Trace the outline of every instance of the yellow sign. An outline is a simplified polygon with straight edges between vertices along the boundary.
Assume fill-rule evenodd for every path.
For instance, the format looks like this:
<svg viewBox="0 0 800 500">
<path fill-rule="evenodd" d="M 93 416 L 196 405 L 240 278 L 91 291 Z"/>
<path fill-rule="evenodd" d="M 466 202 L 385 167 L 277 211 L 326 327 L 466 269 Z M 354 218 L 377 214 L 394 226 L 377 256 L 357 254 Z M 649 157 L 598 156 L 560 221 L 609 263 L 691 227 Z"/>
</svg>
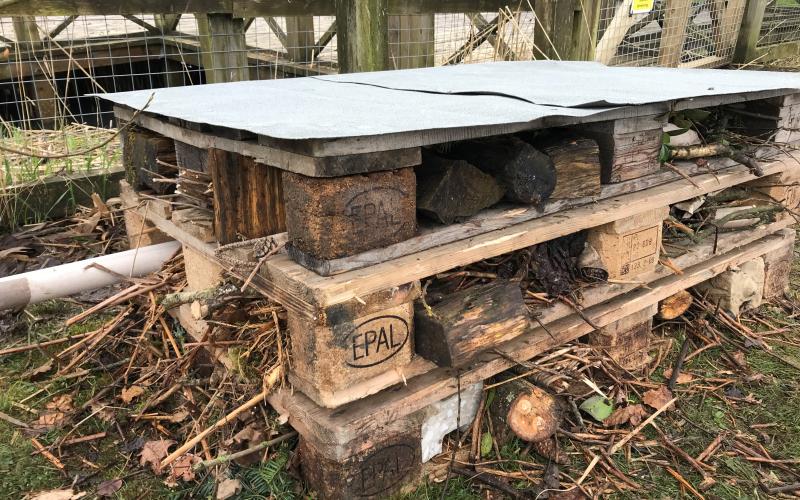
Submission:
<svg viewBox="0 0 800 500">
<path fill-rule="evenodd" d="M 631 8 L 631 14 L 638 14 L 647 13 L 651 12 L 654 8 L 654 0 L 633 0 Z"/>
</svg>

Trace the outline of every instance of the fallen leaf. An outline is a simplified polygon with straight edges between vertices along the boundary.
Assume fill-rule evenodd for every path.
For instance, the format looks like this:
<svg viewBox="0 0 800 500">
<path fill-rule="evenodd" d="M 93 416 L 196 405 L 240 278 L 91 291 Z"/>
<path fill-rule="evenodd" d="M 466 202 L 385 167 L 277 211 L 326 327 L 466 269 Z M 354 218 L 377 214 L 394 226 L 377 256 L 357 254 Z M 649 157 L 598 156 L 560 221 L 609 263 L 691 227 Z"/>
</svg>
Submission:
<svg viewBox="0 0 800 500">
<path fill-rule="evenodd" d="M 44 491 L 25 497 L 30 500 L 74 500 L 82 498 L 87 495 L 85 492 L 73 493 L 72 489 L 56 489 L 52 490 Z"/>
<path fill-rule="evenodd" d="M 168 421 L 172 423 L 178 423 L 183 421 L 189 416 L 189 412 L 186 410 L 181 410 L 169 416 Z"/>
<path fill-rule="evenodd" d="M 93 404 L 91 407 L 94 415 L 96 416 L 105 422 L 113 422 L 115 419 L 115 414 L 113 410 L 105 405 L 99 404 Z"/>
<path fill-rule="evenodd" d="M 174 440 L 160 439 L 162 440 L 153 440 L 145 443 L 140 454 L 140 465 L 150 465 L 152 470 L 157 474 L 161 474 L 161 468 L 160 463 L 169 453 L 169 447 L 176 443 Z"/>
<path fill-rule="evenodd" d="M 105 481 L 99 484 L 96 494 L 100 497 L 110 497 L 114 495 L 117 491 L 121 489 L 123 483 L 122 479 L 114 479 Z"/>
<path fill-rule="evenodd" d="M 30 371 L 27 376 L 31 379 L 35 379 L 39 376 L 47 373 L 52 370 L 54 365 L 54 361 L 51 357 L 50 359 L 38 367 Z"/>
<path fill-rule="evenodd" d="M 614 409 L 612 402 L 600 395 L 593 395 L 582 403 L 579 408 L 593 417 L 596 421 L 603 421 L 611 415 Z"/>
<path fill-rule="evenodd" d="M 613 426 L 622 425 L 629 422 L 634 426 L 638 425 L 647 412 L 643 405 L 639 404 L 635 404 L 622 408 L 618 409 L 606 419 L 602 422 L 608 426 Z"/>
<path fill-rule="evenodd" d="M 738 366 L 743 368 L 747 367 L 747 363 L 745 355 L 745 353 L 741 351 L 737 351 L 732 354 L 732 357 L 734 361 Z"/>
<path fill-rule="evenodd" d="M 647 405 L 655 409 L 660 409 L 670 401 L 673 397 L 671 391 L 666 386 L 662 386 L 657 389 L 650 390 L 644 393 L 643 398 L 643 402 Z"/>
<path fill-rule="evenodd" d="M 45 409 L 54 410 L 62 412 L 70 412 L 73 408 L 73 397 L 67 394 L 63 394 L 56 397 L 45 405 Z"/>
<path fill-rule="evenodd" d="M 224 480 L 220 482 L 217 489 L 216 498 L 218 500 L 226 500 L 238 494 L 241 490 L 241 483 L 239 479 L 229 479 Z"/>
<path fill-rule="evenodd" d="M 693 381 L 695 377 L 690 373 L 685 372 L 681 371 L 678 375 L 676 379 L 676 383 L 680 384 L 684 384 Z M 671 368 L 667 368 L 664 372 L 664 377 L 670 379 L 673 372 Z"/>
<path fill-rule="evenodd" d="M 128 388 L 123 388 L 120 396 L 123 402 L 127 403 L 131 403 L 134 399 L 144 394 L 145 390 L 144 388 L 138 385 L 134 385 Z"/>
<path fill-rule="evenodd" d="M 66 417 L 65 413 L 58 411 L 52 411 L 50 412 L 46 412 L 41 414 L 36 423 L 32 426 L 37 429 L 52 429 L 57 427 L 61 425 L 64 421 Z"/>
<path fill-rule="evenodd" d="M 18 260 L 23 260 L 18 257 L 27 257 L 26 254 L 32 250 L 26 247 L 19 247 L 13 247 L 2 250 L 0 250 L 0 260 L 10 257 L 13 257 Z M 27 260 L 27 258 L 24 259 Z"/>
<path fill-rule="evenodd" d="M 170 467 L 170 473 L 165 482 L 168 486 L 172 487 L 177 486 L 179 480 L 185 481 L 192 481 L 195 477 L 193 466 L 201 461 L 201 459 L 195 455 L 187 453 L 174 461 Z"/>
</svg>

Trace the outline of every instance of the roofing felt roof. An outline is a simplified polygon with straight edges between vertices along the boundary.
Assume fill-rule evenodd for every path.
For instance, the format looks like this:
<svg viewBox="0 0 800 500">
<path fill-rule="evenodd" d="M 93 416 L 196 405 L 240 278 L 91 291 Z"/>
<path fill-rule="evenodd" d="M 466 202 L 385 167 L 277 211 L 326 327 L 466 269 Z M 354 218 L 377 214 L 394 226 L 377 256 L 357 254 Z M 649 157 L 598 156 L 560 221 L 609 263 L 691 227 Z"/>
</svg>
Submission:
<svg viewBox="0 0 800 500">
<path fill-rule="evenodd" d="M 785 93 L 800 91 L 800 74 L 784 72 L 660 68 L 609 67 L 593 62 L 531 61 L 527 62 L 504 62 L 369 73 L 189 86 L 98 95 L 105 100 L 134 109 L 141 109 L 154 94 L 146 113 L 201 124 L 248 132 L 267 138 L 293 140 L 355 138 L 408 132 L 527 123 L 553 117 L 574 117 L 576 121 L 623 106 L 648 104 L 710 96 L 778 91 Z"/>
</svg>

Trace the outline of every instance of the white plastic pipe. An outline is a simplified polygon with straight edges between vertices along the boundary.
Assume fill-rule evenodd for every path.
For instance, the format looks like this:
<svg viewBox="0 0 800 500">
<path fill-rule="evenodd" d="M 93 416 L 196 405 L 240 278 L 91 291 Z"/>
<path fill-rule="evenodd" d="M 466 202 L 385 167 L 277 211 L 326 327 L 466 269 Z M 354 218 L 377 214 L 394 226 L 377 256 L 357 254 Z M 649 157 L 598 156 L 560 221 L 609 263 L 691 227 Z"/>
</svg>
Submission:
<svg viewBox="0 0 800 500">
<path fill-rule="evenodd" d="M 177 240 L 163 243 L 48 268 L 29 272 L 0 279 L 0 310 L 16 308 L 50 299 L 63 297 L 100 288 L 117 283 L 124 277 L 136 277 L 145 275 L 156 271 L 182 247 Z M 89 267 L 92 263 L 114 272 L 110 273 L 96 267 Z"/>
</svg>

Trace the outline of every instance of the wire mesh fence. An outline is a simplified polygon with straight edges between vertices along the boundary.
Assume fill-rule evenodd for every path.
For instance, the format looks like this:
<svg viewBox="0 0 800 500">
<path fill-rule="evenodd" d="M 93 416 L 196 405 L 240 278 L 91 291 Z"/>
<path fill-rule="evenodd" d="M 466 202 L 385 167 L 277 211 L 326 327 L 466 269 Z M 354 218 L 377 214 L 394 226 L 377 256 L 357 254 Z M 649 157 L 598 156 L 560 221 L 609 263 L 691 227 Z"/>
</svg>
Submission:
<svg viewBox="0 0 800 500">
<path fill-rule="evenodd" d="M 744 0 L 679 0 L 673 1 L 657 0 L 652 11 L 639 14 L 631 14 L 631 0 L 605 0 L 601 6 L 596 59 L 604 64 L 630 66 L 663 66 L 708 67 L 721 66 L 731 62 L 745 5 Z"/>
<path fill-rule="evenodd" d="M 800 0 L 769 0 L 766 6 L 758 40 L 757 46 L 766 46 L 795 41 L 800 40 Z"/>
</svg>

